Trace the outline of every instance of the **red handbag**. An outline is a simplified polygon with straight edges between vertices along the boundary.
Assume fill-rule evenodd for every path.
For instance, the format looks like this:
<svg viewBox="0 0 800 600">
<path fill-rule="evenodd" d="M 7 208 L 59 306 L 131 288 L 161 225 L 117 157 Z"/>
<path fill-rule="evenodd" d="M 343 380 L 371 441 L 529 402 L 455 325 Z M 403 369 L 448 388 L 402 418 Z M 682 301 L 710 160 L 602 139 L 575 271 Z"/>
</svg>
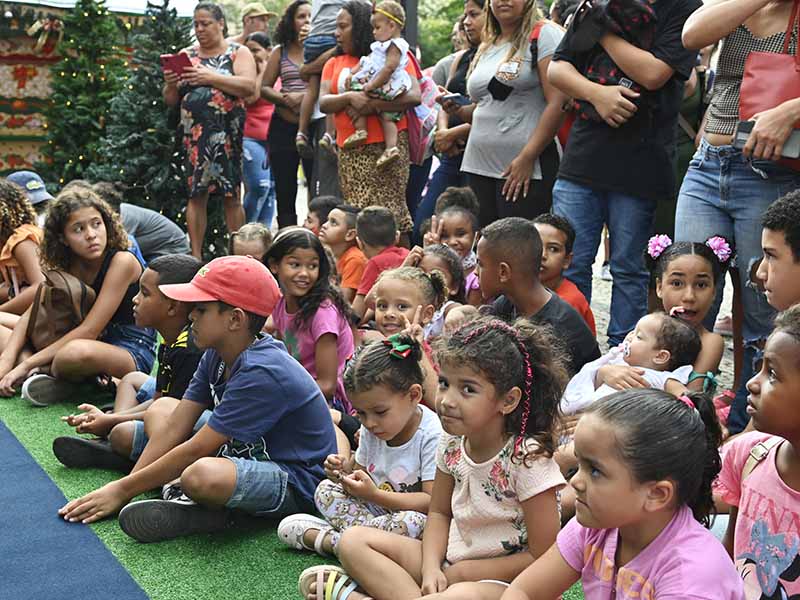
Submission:
<svg viewBox="0 0 800 600">
<path fill-rule="evenodd" d="M 746 59 L 740 91 L 739 116 L 740 120 L 750 120 L 754 114 L 771 109 L 787 101 L 800 98 L 800 55 L 796 50 L 794 56 L 788 53 L 793 31 L 798 31 L 798 14 L 800 7 L 800 0 L 795 0 L 785 34 L 785 38 L 782 53 L 760 52 L 751 52 Z M 779 163 L 796 171 L 800 171 L 800 159 L 781 159 Z M 795 129 L 800 128 L 800 122 L 796 122 Z"/>
</svg>

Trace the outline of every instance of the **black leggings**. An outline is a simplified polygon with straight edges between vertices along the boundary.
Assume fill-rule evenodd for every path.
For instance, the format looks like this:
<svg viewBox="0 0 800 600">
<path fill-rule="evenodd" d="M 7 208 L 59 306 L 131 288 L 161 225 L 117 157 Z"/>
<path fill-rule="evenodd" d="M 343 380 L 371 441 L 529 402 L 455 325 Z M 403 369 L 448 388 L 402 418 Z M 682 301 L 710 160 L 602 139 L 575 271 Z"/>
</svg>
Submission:
<svg viewBox="0 0 800 600">
<path fill-rule="evenodd" d="M 298 166 L 301 160 L 295 145 L 295 137 L 299 126 L 282 119 L 276 112 L 272 118 L 267 140 L 270 164 L 275 182 L 277 201 L 277 219 L 279 228 L 298 224 L 296 211 L 297 183 L 297 176 Z M 312 181 L 313 160 L 302 159 L 303 169 L 307 181 Z"/>
<path fill-rule="evenodd" d="M 480 209 L 480 224 L 482 228 L 499 219 L 512 216 L 532 219 L 541 214 L 549 212 L 552 204 L 552 191 L 558 171 L 559 159 L 556 145 L 552 142 L 542 153 L 539 158 L 542 175 L 542 180 L 532 180 L 527 196 L 519 199 L 515 202 L 506 201 L 501 192 L 506 180 L 467 173 L 469 186 L 478 197 Z"/>
</svg>

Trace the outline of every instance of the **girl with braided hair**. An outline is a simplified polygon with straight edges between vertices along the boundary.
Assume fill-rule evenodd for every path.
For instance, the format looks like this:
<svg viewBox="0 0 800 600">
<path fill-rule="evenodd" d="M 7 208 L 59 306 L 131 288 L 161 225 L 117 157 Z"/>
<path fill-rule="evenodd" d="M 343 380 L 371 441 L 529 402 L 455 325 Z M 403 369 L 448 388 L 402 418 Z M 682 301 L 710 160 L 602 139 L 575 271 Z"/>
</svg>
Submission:
<svg viewBox="0 0 800 600">
<path fill-rule="evenodd" d="M 42 241 L 43 232 L 37 225 L 37 216 L 23 189 L 10 181 L 0 178 L 0 313 L 10 313 L 7 318 L 0 319 L 0 323 L 13 327 L 16 320 L 15 315 L 21 315 L 31 304 L 39 283 L 44 280 L 39 261 L 39 247 Z"/>
<path fill-rule="evenodd" d="M 567 377 L 548 330 L 521 319 L 512 326 L 498 319 L 481 317 L 439 340 L 436 353 L 440 369 L 437 409 L 445 431 L 438 446 L 436 474 L 422 541 L 364 527 L 346 529 L 336 549 L 346 574 L 334 567 L 317 567 L 300 580 L 306 599 L 323 598 L 322 580 L 331 600 L 362 600 L 367 597 L 405 599 L 425 597 L 444 599 L 500 598 L 510 582 L 552 545 L 559 530 L 558 491 L 565 483 L 553 458 L 559 401 Z"/>
</svg>

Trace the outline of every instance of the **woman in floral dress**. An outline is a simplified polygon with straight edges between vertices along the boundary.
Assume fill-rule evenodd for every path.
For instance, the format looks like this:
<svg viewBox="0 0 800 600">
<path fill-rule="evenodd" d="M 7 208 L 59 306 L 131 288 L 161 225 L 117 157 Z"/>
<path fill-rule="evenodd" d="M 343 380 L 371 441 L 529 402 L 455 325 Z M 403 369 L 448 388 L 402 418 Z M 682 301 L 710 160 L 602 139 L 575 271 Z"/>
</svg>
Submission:
<svg viewBox="0 0 800 600">
<path fill-rule="evenodd" d="M 182 138 L 185 165 L 188 175 L 189 198 L 186 215 L 192 254 L 202 259 L 202 249 L 207 221 L 207 204 L 210 193 L 223 195 L 226 225 L 229 231 L 235 231 L 244 224 L 244 212 L 239 195 L 242 173 L 242 150 L 245 113 L 244 98 L 253 95 L 256 75 L 255 62 L 248 48 L 225 39 L 226 28 L 224 14 L 219 6 L 209 3 L 197 4 L 194 13 L 194 27 L 198 44 L 181 51 L 189 56 L 193 67 L 184 69 L 181 75 L 168 70 L 164 71 L 165 85 L 163 91 L 165 103 L 171 107 L 180 103 L 181 116 L 177 134 Z"/>
</svg>

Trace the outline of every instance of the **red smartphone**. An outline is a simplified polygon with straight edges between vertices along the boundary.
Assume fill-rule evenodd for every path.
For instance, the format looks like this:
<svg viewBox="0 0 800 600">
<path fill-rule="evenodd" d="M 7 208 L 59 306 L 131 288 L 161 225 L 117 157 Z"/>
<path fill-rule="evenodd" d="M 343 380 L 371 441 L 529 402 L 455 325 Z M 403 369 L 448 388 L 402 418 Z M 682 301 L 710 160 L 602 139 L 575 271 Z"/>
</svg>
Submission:
<svg viewBox="0 0 800 600">
<path fill-rule="evenodd" d="M 188 55 L 184 53 L 180 53 L 176 54 L 164 54 L 160 55 L 161 64 L 163 70 L 168 70 L 174 72 L 176 75 L 181 76 L 186 68 L 190 68 L 193 66 Z"/>
</svg>

